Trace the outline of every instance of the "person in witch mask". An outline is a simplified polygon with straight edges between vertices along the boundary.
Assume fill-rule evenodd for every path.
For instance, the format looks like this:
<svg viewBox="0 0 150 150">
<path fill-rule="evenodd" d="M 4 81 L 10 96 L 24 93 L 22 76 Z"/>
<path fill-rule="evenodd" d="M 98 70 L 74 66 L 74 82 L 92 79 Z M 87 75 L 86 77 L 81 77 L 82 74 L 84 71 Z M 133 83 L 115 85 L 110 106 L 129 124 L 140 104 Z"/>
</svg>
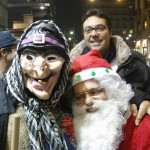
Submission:
<svg viewBox="0 0 150 150">
<path fill-rule="evenodd" d="M 56 119 L 53 112 L 60 98 L 64 91 L 68 77 L 68 71 L 70 63 L 69 58 L 69 54 L 68 45 L 64 36 L 61 31 L 53 21 L 45 20 L 40 20 L 33 23 L 25 30 L 20 39 L 20 43 L 18 44 L 13 63 L 7 73 L 6 77 L 0 80 L 0 147 L 1 150 L 11 149 L 20 150 L 68 150 L 65 138 L 57 124 Z"/>
</svg>

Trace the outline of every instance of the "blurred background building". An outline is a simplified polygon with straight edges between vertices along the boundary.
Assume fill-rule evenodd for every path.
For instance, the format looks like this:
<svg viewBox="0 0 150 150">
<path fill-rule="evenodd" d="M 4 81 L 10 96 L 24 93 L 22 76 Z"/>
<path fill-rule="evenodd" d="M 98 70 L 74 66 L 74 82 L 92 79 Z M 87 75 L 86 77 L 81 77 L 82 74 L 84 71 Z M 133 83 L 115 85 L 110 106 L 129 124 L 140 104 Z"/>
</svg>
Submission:
<svg viewBox="0 0 150 150">
<path fill-rule="evenodd" d="M 47 20 L 54 19 L 55 9 L 55 5 L 54 5 L 52 0 L 8 0 L 8 28 L 15 36 L 19 38 L 25 28 L 29 26 L 29 25 L 35 21 L 43 19 L 49 19 Z"/>
<path fill-rule="evenodd" d="M 113 33 L 121 36 L 126 41 L 130 48 L 138 51 L 145 55 L 146 59 L 149 60 L 150 56 L 150 0 L 0 0 L 0 30 L 10 30 L 18 39 L 25 28 L 35 21 L 41 19 L 51 19 L 55 21 L 63 31 L 69 43 L 71 49 L 76 44 L 82 40 L 82 29 L 81 18 L 85 11 L 90 8 L 95 8 L 93 7 L 99 8 L 107 14 L 110 18 L 112 22 L 112 29 Z"/>
<path fill-rule="evenodd" d="M 135 35 L 136 41 L 136 47 L 135 45 L 136 50 L 140 52 L 145 55 L 145 56 L 148 62 L 150 59 L 150 0 L 136 0 L 135 3 L 135 9 L 136 13 L 135 18 L 135 29 L 136 37 Z"/>
<path fill-rule="evenodd" d="M 8 1 L 6 0 L 0 0 L 0 32 L 2 30 L 6 30 L 6 29 L 8 26 Z"/>
</svg>

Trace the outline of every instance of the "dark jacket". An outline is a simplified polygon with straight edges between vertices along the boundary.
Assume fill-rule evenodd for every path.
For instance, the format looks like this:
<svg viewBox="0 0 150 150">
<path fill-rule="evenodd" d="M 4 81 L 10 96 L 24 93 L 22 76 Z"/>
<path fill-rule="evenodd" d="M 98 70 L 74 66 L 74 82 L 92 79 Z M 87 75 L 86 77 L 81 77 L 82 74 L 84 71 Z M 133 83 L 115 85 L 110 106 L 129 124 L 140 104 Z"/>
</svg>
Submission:
<svg viewBox="0 0 150 150">
<path fill-rule="evenodd" d="M 6 139 L 7 134 L 8 122 L 8 118 L 10 113 L 14 112 L 17 102 L 17 99 L 14 97 L 12 95 L 8 89 L 7 86 L 6 78 L 4 76 L 4 78 L 0 80 L 0 150 L 4 150 L 5 149 Z"/>
<path fill-rule="evenodd" d="M 133 103 L 137 105 L 139 108 L 139 106 L 143 100 L 150 100 L 150 69 L 146 64 L 146 63 L 143 58 L 143 56 L 139 54 L 139 53 L 135 51 L 131 51 L 132 53 L 128 60 L 127 60 L 122 64 L 118 67 L 117 72 L 121 77 L 121 78 L 125 80 L 126 82 L 131 84 L 133 91 L 134 89 L 135 96 L 132 98 L 131 103 Z"/>
<path fill-rule="evenodd" d="M 150 100 L 150 69 L 146 64 L 145 59 L 143 55 L 136 51 L 131 51 L 129 47 L 126 44 L 121 37 L 117 36 L 112 36 L 113 46 L 114 44 L 115 50 L 115 55 L 114 59 L 110 62 L 111 67 L 112 65 L 112 70 L 114 65 L 117 65 L 118 67 L 116 71 L 121 77 L 123 79 L 128 83 L 130 83 L 134 91 L 135 95 L 131 101 L 131 103 L 132 103 L 136 104 L 139 108 L 139 106 L 143 100 Z M 70 54 L 71 60 L 72 61 L 77 56 L 82 54 L 85 49 L 86 46 L 84 40 L 83 40 L 72 49 Z"/>
</svg>

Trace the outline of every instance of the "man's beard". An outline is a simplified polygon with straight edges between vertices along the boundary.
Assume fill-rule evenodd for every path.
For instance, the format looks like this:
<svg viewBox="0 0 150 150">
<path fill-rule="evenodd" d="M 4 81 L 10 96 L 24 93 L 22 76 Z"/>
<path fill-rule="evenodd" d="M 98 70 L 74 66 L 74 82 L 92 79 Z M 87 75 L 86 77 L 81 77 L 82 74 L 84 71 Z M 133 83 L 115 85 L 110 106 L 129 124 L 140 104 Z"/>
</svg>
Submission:
<svg viewBox="0 0 150 150">
<path fill-rule="evenodd" d="M 99 109 L 95 112 L 91 113 L 89 113 L 85 110 L 88 109 L 87 106 L 78 106 L 75 104 L 73 104 L 74 123 L 76 142 L 77 140 L 77 145 L 79 150 L 114 150 L 118 149 L 120 143 L 123 138 L 122 127 L 126 122 L 126 120 L 123 116 L 123 112 L 121 112 L 119 105 L 114 99 L 112 99 L 105 101 L 99 100 L 95 101 L 94 105 L 89 107 L 89 109 L 93 109 L 94 108 Z"/>
</svg>

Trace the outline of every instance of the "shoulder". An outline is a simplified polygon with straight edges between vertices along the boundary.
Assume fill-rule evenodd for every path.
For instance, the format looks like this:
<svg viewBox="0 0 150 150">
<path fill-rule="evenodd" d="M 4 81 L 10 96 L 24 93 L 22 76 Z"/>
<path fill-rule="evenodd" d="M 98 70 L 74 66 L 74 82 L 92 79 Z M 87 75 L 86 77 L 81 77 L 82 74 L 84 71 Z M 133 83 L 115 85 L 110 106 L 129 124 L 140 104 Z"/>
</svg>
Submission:
<svg viewBox="0 0 150 150">
<path fill-rule="evenodd" d="M 145 56 L 140 53 L 140 52 L 132 50 L 131 49 L 132 56 L 137 59 L 145 63 L 146 63 L 146 58 L 144 57 Z"/>
<path fill-rule="evenodd" d="M 83 50 L 86 46 L 85 41 L 83 40 L 77 44 L 71 51 L 70 53 L 70 57 L 71 63 L 75 57 L 81 55 L 81 54 Z"/>
</svg>

